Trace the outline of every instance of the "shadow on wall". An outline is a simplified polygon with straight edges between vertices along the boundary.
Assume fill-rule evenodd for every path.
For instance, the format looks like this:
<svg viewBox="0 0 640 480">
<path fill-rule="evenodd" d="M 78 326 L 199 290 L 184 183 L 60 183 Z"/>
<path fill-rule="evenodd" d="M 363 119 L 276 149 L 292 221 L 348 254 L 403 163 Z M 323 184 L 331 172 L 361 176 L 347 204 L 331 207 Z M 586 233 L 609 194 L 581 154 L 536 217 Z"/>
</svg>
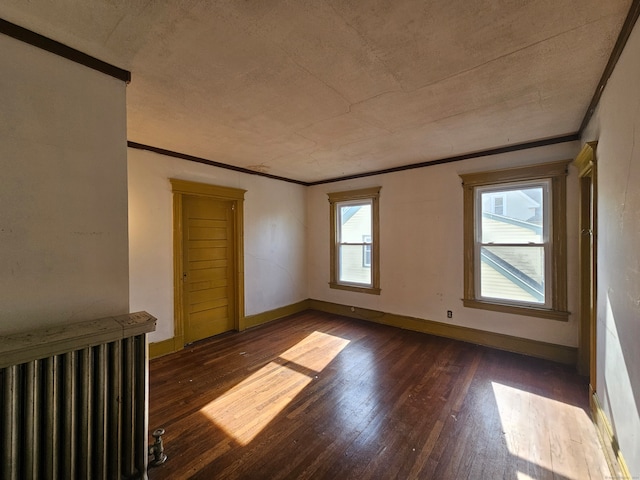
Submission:
<svg viewBox="0 0 640 480">
<path fill-rule="evenodd" d="M 637 332 L 633 333 L 633 327 L 637 325 L 628 317 L 626 322 L 620 321 L 626 316 L 621 312 L 625 310 L 619 306 L 624 304 L 610 292 L 607 296 L 604 339 L 600 344 L 604 346 L 604 351 L 598 356 L 604 359 L 604 385 L 597 387 L 599 397 L 609 408 L 610 422 L 616 439 L 621 442 L 620 449 L 625 461 L 634 474 L 640 462 L 640 367 L 636 362 L 628 361 L 630 356 L 638 351 L 638 343 Z"/>
</svg>

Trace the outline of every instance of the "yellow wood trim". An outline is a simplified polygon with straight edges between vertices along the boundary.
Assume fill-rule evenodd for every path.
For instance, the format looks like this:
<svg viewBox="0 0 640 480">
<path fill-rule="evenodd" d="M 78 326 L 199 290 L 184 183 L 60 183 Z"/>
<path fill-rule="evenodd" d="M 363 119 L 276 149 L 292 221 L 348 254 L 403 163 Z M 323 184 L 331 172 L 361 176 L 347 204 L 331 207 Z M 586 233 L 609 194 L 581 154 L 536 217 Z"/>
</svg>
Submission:
<svg viewBox="0 0 640 480">
<path fill-rule="evenodd" d="M 627 480 L 632 480 L 632 476 L 620 449 L 619 445 L 607 416 L 602 407 L 596 392 L 590 387 L 590 403 L 592 419 L 596 427 L 596 430 L 611 473 L 611 478 Z"/>
<path fill-rule="evenodd" d="M 149 355 L 150 359 L 157 358 L 169 354 L 173 353 L 183 348 L 182 346 L 177 349 L 176 341 L 175 337 L 173 337 L 162 341 L 149 343 Z"/>
<path fill-rule="evenodd" d="M 309 310 L 309 299 L 305 299 L 305 300 L 268 311 L 257 314 L 251 315 L 245 317 L 245 327 L 249 328 L 257 326 L 307 310 Z"/>
<path fill-rule="evenodd" d="M 378 197 L 380 193 L 381 187 L 371 187 L 369 188 L 355 190 L 338 192 L 328 193 L 329 201 L 332 203 L 351 200 L 364 199 Z"/>
<path fill-rule="evenodd" d="M 561 161 L 528 166 L 465 174 L 459 175 L 463 182 L 463 237 L 464 283 L 463 300 L 465 307 L 469 307 L 564 321 L 568 321 L 567 300 L 566 187 L 566 180 L 570 159 Z M 487 185 L 497 185 L 517 181 L 537 180 L 538 179 L 551 179 L 553 251 L 551 261 L 552 290 L 551 295 L 551 309 L 542 309 L 476 299 L 475 242 L 475 187 Z"/>
<path fill-rule="evenodd" d="M 236 285 L 236 303 L 235 307 L 237 322 L 236 326 L 238 331 L 242 331 L 246 328 L 245 317 L 245 307 L 244 300 L 245 296 L 244 289 L 244 199 L 238 199 L 235 204 L 235 220 L 234 224 L 235 234 L 234 238 L 236 243 L 235 247 Z"/>
<path fill-rule="evenodd" d="M 229 187 L 219 186 L 196 182 L 177 179 L 170 179 L 173 192 L 192 195 L 203 195 L 215 197 L 220 199 L 235 200 L 244 200 L 244 196 L 246 190 Z"/>
<path fill-rule="evenodd" d="M 309 310 L 309 298 L 305 300 L 268 311 L 253 315 L 245 316 L 244 323 L 245 328 L 255 327 L 263 324 L 298 313 Z M 149 343 L 150 358 L 156 358 L 182 350 L 184 347 L 184 342 L 183 337 L 173 337 L 168 339 L 157 342 Z"/>
<path fill-rule="evenodd" d="M 475 284 L 476 280 L 475 275 L 475 235 L 474 190 L 472 186 L 464 185 L 463 188 L 463 242 L 464 250 L 463 254 L 464 268 L 464 299 L 475 299 Z"/>
<path fill-rule="evenodd" d="M 596 157 L 595 153 L 597 146 L 597 141 L 586 143 L 576 158 L 573 162 L 573 165 L 578 169 L 578 173 L 580 177 L 585 176 L 594 165 L 596 161 Z"/>
<path fill-rule="evenodd" d="M 505 313 L 530 316 L 535 317 L 566 322 L 569 318 L 570 312 L 538 308 L 526 306 L 520 306 L 509 304 L 503 304 L 492 302 L 487 302 L 470 299 L 463 299 L 463 306 L 470 308 L 474 308 Z"/>
<path fill-rule="evenodd" d="M 566 174 L 564 175 L 556 175 L 552 177 L 552 222 L 553 248 L 551 261 L 552 291 L 551 293 L 552 299 L 551 305 L 553 310 L 565 314 L 568 307 L 567 298 L 567 239 L 566 206 L 567 202 L 566 195 Z M 565 161 L 565 172 L 568 165 Z"/>
<path fill-rule="evenodd" d="M 579 358 L 578 369 L 580 373 L 589 375 L 591 385 L 597 390 L 596 360 L 597 356 L 596 320 L 597 302 L 597 172 L 596 154 L 597 142 L 590 142 L 585 144 L 572 164 L 578 169 L 580 182 L 579 241 L 579 250 L 580 254 L 579 265 L 580 311 Z M 584 231 L 588 228 L 592 229 L 591 235 L 585 235 Z M 590 198 L 590 207 L 584 204 Z"/>
<path fill-rule="evenodd" d="M 330 288 L 354 292 L 364 293 L 371 294 L 380 295 L 382 289 L 371 287 L 364 287 L 352 285 L 336 283 L 334 282 L 329 282 Z"/>
<path fill-rule="evenodd" d="M 560 161 L 521 167 L 514 167 L 503 169 L 470 173 L 466 174 L 460 174 L 464 186 L 476 186 L 514 182 L 519 181 L 541 179 L 559 176 L 566 176 L 568 164 L 571 160 Z"/>
<path fill-rule="evenodd" d="M 182 256 L 183 246 L 183 210 L 182 205 L 183 195 L 207 196 L 222 200 L 231 201 L 233 205 L 233 224 L 235 244 L 234 258 L 235 290 L 234 309 L 235 317 L 234 322 L 236 330 L 240 331 L 245 330 L 244 297 L 244 196 L 247 190 L 219 186 L 177 179 L 169 179 L 172 186 L 173 198 L 173 216 L 174 220 L 173 237 L 174 281 L 174 338 L 184 342 L 184 305 L 182 287 L 183 282 L 182 275 L 184 269 Z"/>
<path fill-rule="evenodd" d="M 336 221 L 337 223 L 336 215 L 336 211 L 334 203 L 329 196 L 329 205 L 330 213 L 329 218 L 330 224 L 329 232 L 330 238 L 329 242 L 330 248 L 330 284 L 336 284 L 335 281 L 337 278 L 337 271 L 336 244 L 337 240 Z"/>
<path fill-rule="evenodd" d="M 184 338 L 184 321 L 183 314 L 184 310 L 183 303 L 183 288 L 182 290 L 183 280 L 182 276 L 183 270 L 183 258 L 182 254 L 183 248 L 182 219 L 182 198 L 182 194 L 174 193 L 173 198 L 173 253 L 174 275 L 174 337 Z"/>
<path fill-rule="evenodd" d="M 311 299 L 310 308 L 316 310 L 374 322 L 414 331 L 450 338 L 476 344 L 550 360 L 569 365 L 575 365 L 577 352 L 576 348 L 491 332 L 418 318 L 349 306 Z"/>
<path fill-rule="evenodd" d="M 381 290 L 380 289 L 380 226 L 379 215 L 380 193 L 381 187 L 375 187 L 375 194 L 372 198 L 372 232 L 373 236 L 372 243 L 372 262 L 373 266 L 372 271 L 372 287 L 368 292 L 379 295 Z"/>
<path fill-rule="evenodd" d="M 329 217 L 330 225 L 330 288 L 362 293 L 366 293 L 379 295 L 381 291 L 380 286 L 380 237 L 379 204 L 380 193 L 381 187 L 371 187 L 365 189 L 328 193 L 330 208 L 330 213 Z M 335 203 L 338 202 L 363 199 L 372 199 L 372 286 L 370 287 L 352 285 L 339 283 L 337 276 L 337 259 L 336 244 L 337 240 L 336 221 L 336 212 Z"/>
</svg>

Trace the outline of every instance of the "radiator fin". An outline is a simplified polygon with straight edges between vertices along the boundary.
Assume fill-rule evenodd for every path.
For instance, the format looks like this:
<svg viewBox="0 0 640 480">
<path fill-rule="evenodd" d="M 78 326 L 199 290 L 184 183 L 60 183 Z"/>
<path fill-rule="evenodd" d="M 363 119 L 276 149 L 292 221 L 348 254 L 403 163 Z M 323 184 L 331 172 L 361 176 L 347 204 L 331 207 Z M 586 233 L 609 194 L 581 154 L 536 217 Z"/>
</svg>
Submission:
<svg viewBox="0 0 640 480">
<path fill-rule="evenodd" d="M 103 479 L 146 479 L 147 457 L 147 432 L 146 409 L 148 382 L 146 334 L 140 335 L 6 367 L 0 369 L 0 442 L 0 478 L 10 480 L 62 479 L 66 480 Z"/>
</svg>

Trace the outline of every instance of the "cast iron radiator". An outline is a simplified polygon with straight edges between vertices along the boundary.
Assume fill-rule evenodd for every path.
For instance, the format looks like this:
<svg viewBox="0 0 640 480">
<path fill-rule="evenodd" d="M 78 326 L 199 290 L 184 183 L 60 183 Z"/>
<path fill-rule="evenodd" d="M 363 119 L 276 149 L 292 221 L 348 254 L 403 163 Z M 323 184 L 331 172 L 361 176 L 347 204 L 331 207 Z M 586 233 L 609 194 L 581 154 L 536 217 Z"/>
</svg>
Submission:
<svg viewBox="0 0 640 480">
<path fill-rule="evenodd" d="M 83 479 L 146 479 L 148 456 L 148 351 L 146 334 L 155 330 L 155 318 L 145 312 L 131 314 L 4 336 L 0 336 L 0 478 L 6 480 L 51 479 L 69 480 Z"/>
</svg>

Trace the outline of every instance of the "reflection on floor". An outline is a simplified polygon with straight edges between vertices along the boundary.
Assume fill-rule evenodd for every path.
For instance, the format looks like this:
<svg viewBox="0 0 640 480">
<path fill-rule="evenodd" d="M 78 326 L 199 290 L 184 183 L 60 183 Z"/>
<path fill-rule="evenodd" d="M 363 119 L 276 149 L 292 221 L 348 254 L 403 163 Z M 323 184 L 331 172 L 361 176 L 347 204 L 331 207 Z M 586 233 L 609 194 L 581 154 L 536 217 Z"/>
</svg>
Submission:
<svg viewBox="0 0 640 480">
<path fill-rule="evenodd" d="M 151 479 L 281 478 L 346 479 L 550 479 L 565 480 L 602 479 L 610 475 L 587 411 L 587 384 L 569 368 L 548 362 L 450 340 L 317 312 L 306 312 L 244 332 L 226 334 L 193 345 L 180 352 L 150 362 L 150 428 L 165 427 L 166 464 L 148 472 Z"/>
</svg>

